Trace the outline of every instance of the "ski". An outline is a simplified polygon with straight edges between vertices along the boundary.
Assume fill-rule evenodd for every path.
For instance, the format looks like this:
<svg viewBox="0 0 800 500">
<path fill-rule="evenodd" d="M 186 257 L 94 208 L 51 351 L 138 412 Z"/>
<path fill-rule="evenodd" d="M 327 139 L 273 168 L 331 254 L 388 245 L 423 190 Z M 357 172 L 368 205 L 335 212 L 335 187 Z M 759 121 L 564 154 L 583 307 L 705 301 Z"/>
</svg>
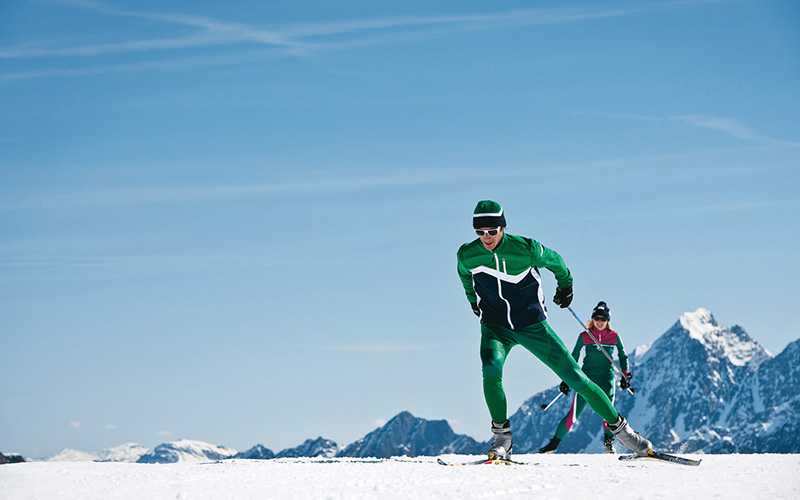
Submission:
<svg viewBox="0 0 800 500">
<path fill-rule="evenodd" d="M 479 465 L 525 465 L 525 463 L 521 462 L 514 461 L 509 459 L 483 459 L 474 461 L 466 462 L 446 462 L 440 458 L 437 458 L 437 464 L 445 466 L 456 466 Z"/>
<path fill-rule="evenodd" d="M 653 450 L 648 450 L 648 454 L 645 456 L 641 456 L 633 454 L 621 455 L 618 460 L 648 460 L 663 461 L 682 465 L 695 466 L 699 466 L 702 460 L 691 459 Z"/>
</svg>

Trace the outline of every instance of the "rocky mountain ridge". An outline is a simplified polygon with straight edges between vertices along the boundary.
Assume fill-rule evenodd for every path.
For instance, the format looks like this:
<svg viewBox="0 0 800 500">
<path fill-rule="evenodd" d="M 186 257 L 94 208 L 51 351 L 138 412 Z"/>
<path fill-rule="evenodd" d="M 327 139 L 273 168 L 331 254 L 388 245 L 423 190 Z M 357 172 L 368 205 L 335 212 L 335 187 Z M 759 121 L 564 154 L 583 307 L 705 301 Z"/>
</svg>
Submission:
<svg viewBox="0 0 800 500">
<path fill-rule="evenodd" d="M 793 342 L 776 357 L 762 347 L 739 326 L 727 327 L 719 325 L 707 309 L 685 314 L 651 345 L 635 349 L 629 357 L 636 392 L 633 396 L 618 389 L 615 405 L 637 431 L 652 441 L 657 448 L 668 451 L 714 453 L 800 453 L 800 340 Z M 297 447 L 275 453 L 261 444 L 242 452 L 200 441 L 182 440 L 159 445 L 152 451 L 133 443 L 92 454 L 68 450 L 48 460 L 84 460 L 165 463 L 189 461 L 212 461 L 232 458 L 251 459 L 268 459 L 288 457 L 379 457 L 485 453 L 489 442 L 479 442 L 469 436 L 456 434 L 445 420 L 426 420 L 402 411 L 384 425 L 351 444 L 342 446 L 322 437 L 307 440 Z M 532 453 L 547 442 L 571 403 L 572 393 L 544 412 L 539 407 L 558 395 L 558 387 L 553 387 L 533 395 L 511 417 L 516 453 Z M 557 450 L 568 453 L 598 453 L 602 451 L 601 419 L 588 407 Z"/>
</svg>

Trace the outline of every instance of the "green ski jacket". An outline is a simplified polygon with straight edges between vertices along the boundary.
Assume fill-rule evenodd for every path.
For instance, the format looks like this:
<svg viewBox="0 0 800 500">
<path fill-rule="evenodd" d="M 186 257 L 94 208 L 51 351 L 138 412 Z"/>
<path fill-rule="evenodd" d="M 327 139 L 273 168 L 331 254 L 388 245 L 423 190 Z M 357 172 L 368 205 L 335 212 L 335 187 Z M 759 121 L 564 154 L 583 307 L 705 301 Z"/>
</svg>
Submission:
<svg viewBox="0 0 800 500">
<path fill-rule="evenodd" d="M 469 303 L 478 303 L 481 313 L 481 322 L 500 325 L 515 330 L 546 320 L 546 312 L 539 268 L 543 267 L 554 273 L 559 289 L 572 285 L 572 277 L 561 256 L 556 252 L 529 238 L 506 234 L 493 251 L 486 250 L 480 239 L 462 245 L 457 252 L 458 272 Z"/>
</svg>

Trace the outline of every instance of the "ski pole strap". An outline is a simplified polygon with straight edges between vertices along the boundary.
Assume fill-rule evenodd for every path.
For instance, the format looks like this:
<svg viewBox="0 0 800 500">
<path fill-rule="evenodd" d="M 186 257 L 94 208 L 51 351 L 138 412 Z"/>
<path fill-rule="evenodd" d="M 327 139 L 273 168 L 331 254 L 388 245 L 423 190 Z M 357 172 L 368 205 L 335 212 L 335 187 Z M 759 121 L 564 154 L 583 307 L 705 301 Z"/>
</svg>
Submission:
<svg viewBox="0 0 800 500">
<path fill-rule="evenodd" d="M 603 347 L 597 338 L 593 334 L 586 326 L 585 324 L 577 315 L 572 309 L 571 307 L 566 307 L 573 316 L 581 325 L 595 344 L 597 345 L 600 350 L 608 359 L 616 370 L 624 377 L 626 377 L 626 375 L 616 363 L 613 359 Z M 634 389 L 630 387 L 626 390 L 631 394 L 634 394 Z"/>
</svg>

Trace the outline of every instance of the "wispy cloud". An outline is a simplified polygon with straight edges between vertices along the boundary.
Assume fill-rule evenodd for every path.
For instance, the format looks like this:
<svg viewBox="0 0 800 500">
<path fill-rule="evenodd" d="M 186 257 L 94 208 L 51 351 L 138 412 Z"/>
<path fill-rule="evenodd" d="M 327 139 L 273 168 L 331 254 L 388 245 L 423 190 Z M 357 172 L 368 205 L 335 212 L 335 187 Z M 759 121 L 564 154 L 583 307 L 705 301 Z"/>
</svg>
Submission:
<svg viewBox="0 0 800 500">
<path fill-rule="evenodd" d="M 415 344 L 388 342 L 374 342 L 370 343 L 356 344 L 324 347 L 325 350 L 340 352 L 371 353 L 385 353 L 408 352 L 423 350 L 423 346 Z"/>
<path fill-rule="evenodd" d="M 634 211 L 627 211 L 615 213 L 604 212 L 600 213 L 588 213 L 569 219 L 576 221 L 606 221 L 610 220 L 631 222 L 636 221 L 680 219 L 687 219 L 715 214 L 761 212 L 767 212 L 777 210 L 800 210 L 800 201 L 786 200 L 776 201 L 735 201 L 710 204 L 704 204 L 675 206 L 647 207 Z"/>
<path fill-rule="evenodd" d="M 152 60 L 132 62 L 123 62 L 112 64 L 91 65 L 79 67 L 64 67 L 52 66 L 44 69 L 24 70 L 0 74 L 0 80 L 5 81 L 27 80 L 44 78 L 63 77 L 78 77 L 110 74 L 139 73 L 147 71 L 183 71 L 216 66 L 226 66 L 238 63 L 246 63 L 254 61 L 263 61 L 270 58 L 282 57 L 280 53 L 268 48 L 272 52 L 262 50 L 257 52 L 244 54 L 211 56 L 199 55 L 190 55 L 162 60 Z"/>
<path fill-rule="evenodd" d="M 81 188 L 23 193 L 18 191 L 4 193 L 0 190 L 0 210 L 44 210 L 92 206 L 124 206 L 142 204 L 204 202 L 208 201 L 278 197 L 289 195 L 304 195 L 322 193 L 361 191 L 396 187 L 426 185 L 451 182 L 454 177 L 470 178 L 464 171 L 444 170 L 422 172 L 408 171 L 402 173 L 377 175 L 356 175 L 349 177 L 333 177 L 260 184 L 241 184 L 222 186 L 150 186 L 129 188 L 101 187 L 90 189 Z M 477 176 L 481 178 L 491 175 L 481 171 Z"/>
<path fill-rule="evenodd" d="M 94 1 L 64 0 L 58 3 L 64 6 L 113 17 L 155 21 L 163 24 L 163 35 L 145 39 L 75 45 L 28 44 L 0 49 L 0 59 L 95 58 L 99 56 L 170 52 L 209 47 L 257 46 L 276 50 L 283 56 L 304 56 L 325 51 L 346 49 L 350 47 L 417 40 L 449 33 L 499 29 L 515 26 L 547 25 L 618 17 L 700 3 L 706 3 L 723 0 L 697 0 L 641 4 L 633 3 L 616 7 L 598 6 L 516 10 L 490 13 L 423 16 L 404 16 L 283 25 L 270 30 L 251 24 L 220 19 L 188 13 L 168 13 L 125 9 Z M 13 80 L 60 76 L 78 76 L 131 70 L 131 66 L 119 62 L 101 67 L 20 71 L 0 75 L 0 79 Z M 136 66 L 141 69 L 165 69 L 170 67 L 157 64 Z M 183 34 L 187 27 L 195 31 L 189 34 Z M 215 64 L 215 60 L 207 60 L 205 64 Z"/>
<path fill-rule="evenodd" d="M 683 123 L 691 126 L 713 130 L 726 134 L 734 138 L 752 142 L 762 142 L 789 145 L 796 146 L 800 146 L 800 143 L 775 139 L 771 138 L 747 125 L 743 121 L 733 118 L 713 116 L 701 114 L 695 114 L 671 117 L 673 121 Z"/>
<path fill-rule="evenodd" d="M 774 139 L 750 126 L 742 120 L 735 118 L 702 114 L 692 114 L 666 117 L 650 116 L 641 114 L 621 113 L 594 113 L 578 112 L 577 115 L 594 115 L 634 121 L 654 123 L 665 123 L 670 122 L 693 127 L 706 129 L 722 133 L 734 138 L 753 143 L 766 143 L 775 145 L 800 146 L 800 142 Z"/>
<path fill-rule="evenodd" d="M 768 138 L 748 126 L 741 121 L 736 119 L 697 114 L 695 115 L 675 116 L 673 120 L 697 127 L 710 129 L 722 132 L 739 139 L 750 140 L 764 140 Z"/>
<path fill-rule="evenodd" d="M 212 46 L 228 45 L 246 42 L 264 44 L 296 50 L 304 49 L 304 43 L 289 38 L 276 31 L 260 29 L 243 23 L 230 22 L 191 14 L 157 13 L 121 9 L 96 2 L 66 1 L 64 5 L 85 9 L 108 16 L 135 18 L 157 21 L 173 26 L 197 28 L 198 32 L 187 36 L 173 37 L 164 37 L 140 40 L 61 47 L 35 47 L 7 48 L 0 51 L 0 58 L 72 57 L 88 57 L 100 55 Z"/>
</svg>

